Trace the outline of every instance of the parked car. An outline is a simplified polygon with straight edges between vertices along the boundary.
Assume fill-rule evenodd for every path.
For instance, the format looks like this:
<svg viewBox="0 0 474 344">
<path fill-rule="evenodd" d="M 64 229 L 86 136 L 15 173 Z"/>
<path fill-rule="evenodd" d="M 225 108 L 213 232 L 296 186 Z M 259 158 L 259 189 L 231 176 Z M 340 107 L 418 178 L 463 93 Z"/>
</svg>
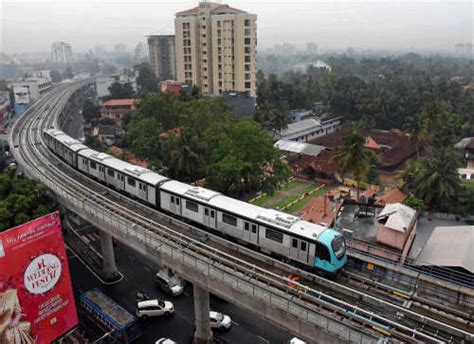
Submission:
<svg viewBox="0 0 474 344">
<path fill-rule="evenodd" d="M 219 312 L 211 311 L 210 314 L 210 325 L 211 329 L 226 329 L 226 330 L 230 328 L 232 323 L 231 318 L 227 315 L 225 315 Z"/>
<path fill-rule="evenodd" d="M 162 316 L 164 315 L 168 316 L 174 313 L 174 307 L 172 303 L 168 301 L 164 301 L 155 299 L 153 300 L 149 300 L 137 302 L 137 306 L 136 313 L 137 316 L 143 319 L 150 317 Z"/>
<path fill-rule="evenodd" d="M 161 290 L 173 296 L 177 296 L 183 293 L 184 289 L 183 282 L 176 277 L 170 277 L 166 274 L 162 272 L 158 272 L 156 275 L 157 281 L 157 283 Z"/>
<path fill-rule="evenodd" d="M 157 344 L 177 344 L 176 342 L 168 338 L 162 338 L 158 340 L 154 343 Z"/>
<path fill-rule="evenodd" d="M 289 344 L 306 344 L 308 343 L 296 337 L 293 337 L 289 342 Z"/>
</svg>

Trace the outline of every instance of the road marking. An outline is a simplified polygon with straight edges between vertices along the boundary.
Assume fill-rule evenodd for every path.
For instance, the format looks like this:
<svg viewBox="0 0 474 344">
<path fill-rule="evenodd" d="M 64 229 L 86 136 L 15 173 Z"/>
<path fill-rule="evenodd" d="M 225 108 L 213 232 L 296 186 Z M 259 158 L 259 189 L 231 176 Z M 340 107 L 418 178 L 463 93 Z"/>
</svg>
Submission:
<svg viewBox="0 0 474 344">
<path fill-rule="evenodd" d="M 265 343 L 270 343 L 270 340 L 267 339 L 260 336 L 257 336 L 257 338 L 258 338 Z"/>
<path fill-rule="evenodd" d="M 239 323 L 238 323 L 233 320 L 232 319 L 232 323 L 236 325 L 237 326 L 239 326 Z"/>
</svg>

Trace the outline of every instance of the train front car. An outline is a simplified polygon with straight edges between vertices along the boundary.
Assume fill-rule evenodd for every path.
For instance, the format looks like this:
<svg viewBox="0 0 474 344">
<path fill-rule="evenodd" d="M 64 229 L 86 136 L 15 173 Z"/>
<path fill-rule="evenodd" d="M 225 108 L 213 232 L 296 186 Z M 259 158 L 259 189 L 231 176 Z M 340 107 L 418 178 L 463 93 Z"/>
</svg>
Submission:
<svg viewBox="0 0 474 344">
<path fill-rule="evenodd" d="M 324 271 L 327 275 L 335 277 L 341 270 L 347 261 L 346 248 L 345 240 L 342 234 L 333 229 L 327 229 L 318 236 L 317 241 L 315 264 L 315 267 L 319 270 Z"/>
</svg>

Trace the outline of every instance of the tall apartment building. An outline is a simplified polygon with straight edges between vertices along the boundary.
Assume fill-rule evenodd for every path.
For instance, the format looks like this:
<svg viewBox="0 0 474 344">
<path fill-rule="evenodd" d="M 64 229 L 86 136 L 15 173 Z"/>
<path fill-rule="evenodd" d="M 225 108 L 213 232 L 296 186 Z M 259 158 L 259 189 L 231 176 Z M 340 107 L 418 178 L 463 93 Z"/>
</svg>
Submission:
<svg viewBox="0 0 474 344">
<path fill-rule="evenodd" d="M 150 35 L 148 38 L 149 58 L 149 62 L 153 69 L 157 78 L 160 80 L 176 80 L 176 67 L 175 44 L 175 35 Z"/>
<path fill-rule="evenodd" d="M 198 86 L 204 94 L 220 95 L 227 91 L 247 92 L 252 97 L 256 97 L 256 49 L 257 43 L 256 22 L 257 16 L 224 4 L 202 1 L 197 7 L 184 11 L 176 13 L 175 23 L 176 43 L 176 65 L 178 81 Z"/>
<path fill-rule="evenodd" d="M 51 50 L 53 63 L 58 64 L 65 64 L 72 63 L 73 59 L 73 56 L 72 49 L 71 45 L 65 42 L 59 41 L 52 43 L 52 48 Z"/>
</svg>

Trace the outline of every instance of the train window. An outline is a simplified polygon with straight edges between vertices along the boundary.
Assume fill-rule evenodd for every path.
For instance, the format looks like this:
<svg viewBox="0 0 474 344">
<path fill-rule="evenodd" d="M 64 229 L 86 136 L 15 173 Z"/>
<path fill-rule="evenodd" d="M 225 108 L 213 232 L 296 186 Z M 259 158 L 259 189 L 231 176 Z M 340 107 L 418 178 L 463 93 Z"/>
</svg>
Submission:
<svg viewBox="0 0 474 344">
<path fill-rule="evenodd" d="M 211 210 L 211 217 L 214 218 L 215 217 L 215 213 L 214 210 Z"/>
<path fill-rule="evenodd" d="M 252 233 L 255 233 L 253 234 L 257 233 L 257 226 L 254 224 L 252 224 Z"/>
<path fill-rule="evenodd" d="M 120 180 L 123 181 L 124 181 L 124 176 L 122 175 L 120 175 Z"/>
<path fill-rule="evenodd" d="M 306 251 L 307 249 L 307 243 L 303 241 L 301 242 L 301 246 L 300 246 L 302 251 Z"/>
<path fill-rule="evenodd" d="M 292 239 L 292 247 L 294 248 L 298 248 L 298 243 L 297 239 Z"/>
<path fill-rule="evenodd" d="M 96 163 L 91 161 L 90 163 L 90 167 L 93 169 L 96 169 Z"/>
<path fill-rule="evenodd" d="M 139 183 L 139 189 L 142 190 L 142 185 L 143 184 Z"/>
<path fill-rule="evenodd" d="M 180 204 L 180 200 L 177 196 L 176 198 L 176 204 L 179 205 Z"/>
<path fill-rule="evenodd" d="M 249 223 L 247 222 L 245 222 L 244 227 L 245 230 L 248 231 L 250 226 L 249 227 Z"/>
<path fill-rule="evenodd" d="M 237 218 L 231 215 L 224 213 L 222 215 L 222 221 L 225 223 L 229 224 L 233 226 L 237 226 Z"/>
<path fill-rule="evenodd" d="M 316 257 L 317 257 L 322 260 L 330 261 L 330 256 L 328 248 L 324 245 L 318 242 L 316 242 Z"/>
<path fill-rule="evenodd" d="M 130 186 L 135 187 L 136 185 L 136 184 L 135 180 L 131 178 L 127 178 L 127 181 Z"/>
<path fill-rule="evenodd" d="M 108 175 L 112 177 L 116 176 L 115 175 L 114 171 L 109 169 L 108 168 L 107 173 Z"/>
<path fill-rule="evenodd" d="M 174 203 L 175 201 L 175 200 L 174 196 L 171 196 L 171 203 Z"/>
<path fill-rule="evenodd" d="M 282 243 L 283 241 L 283 234 L 277 231 L 267 228 L 265 232 L 265 237 L 268 239 Z"/>
<path fill-rule="evenodd" d="M 186 202 L 186 208 L 192 211 L 197 212 L 198 212 L 198 204 L 190 201 L 188 199 Z"/>
<path fill-rule="evenodd" d="M 209 212 L 208 208 L 205 208 L 205 212 L 204 210 L 205 216 L 209 216 Z"/>
</svg>

